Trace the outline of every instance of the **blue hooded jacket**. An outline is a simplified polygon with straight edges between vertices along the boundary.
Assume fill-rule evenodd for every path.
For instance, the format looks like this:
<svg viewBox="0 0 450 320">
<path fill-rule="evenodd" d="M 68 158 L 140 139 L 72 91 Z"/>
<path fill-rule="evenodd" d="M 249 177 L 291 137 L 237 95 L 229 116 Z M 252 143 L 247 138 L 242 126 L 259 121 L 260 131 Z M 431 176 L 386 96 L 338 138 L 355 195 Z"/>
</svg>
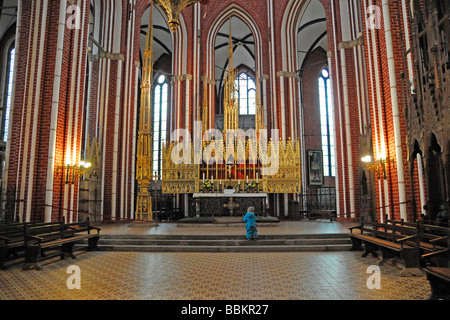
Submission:
<svg viewBox="0 0 450 320">
<path fill-rule="evenodd" d="M 246 223 L 246 227 L 247 229 L 251 227 L 249 226 L 256 226 L 256 221 L 258 221 L 259 220 L 257 216 L 252 212 L 247 212 L 242 221 Z"/>
</svg>

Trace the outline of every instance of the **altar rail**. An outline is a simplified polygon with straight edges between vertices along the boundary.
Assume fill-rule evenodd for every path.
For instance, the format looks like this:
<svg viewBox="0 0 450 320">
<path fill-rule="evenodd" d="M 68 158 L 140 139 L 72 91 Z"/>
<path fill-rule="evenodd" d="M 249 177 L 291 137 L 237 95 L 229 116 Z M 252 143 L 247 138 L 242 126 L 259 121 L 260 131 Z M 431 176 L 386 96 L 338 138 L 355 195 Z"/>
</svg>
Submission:
<svg viewBox="0 0 450 320">
<path fill-rule="evenodd" d="M 336 210 L 336 189 L 333 187 L 323 187 L 321 188 L 317 188 L 316 192 L 307 193 L 303 194 L 299 194 L 299 202 L 301 210 Z"/>
<path fill-rule="evenodd" d="M 336 191 L 334 187 L 322 187 L 316 189 L 316 192 L 313 192 L 301 194 L 298 195 L 298 201 L 292 201 L 289 205 L 289 216 L 293 218 L 306 217 L 308 213 L 312 211 L 336 211 Z"/>
</svg>

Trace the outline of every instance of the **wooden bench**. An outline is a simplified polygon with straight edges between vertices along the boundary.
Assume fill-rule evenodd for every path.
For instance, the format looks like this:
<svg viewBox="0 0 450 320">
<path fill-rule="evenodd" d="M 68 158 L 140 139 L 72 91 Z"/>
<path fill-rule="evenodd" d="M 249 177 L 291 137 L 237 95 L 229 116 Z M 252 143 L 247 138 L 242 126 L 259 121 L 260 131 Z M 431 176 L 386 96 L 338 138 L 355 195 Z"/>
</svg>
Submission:
<svg viewBox="0 0 450 320">
<path fill-rule="evenodd" d="M 393 225 L 394 230 L 396 229 L 409 238 L 404 238 L 405 243 L 412 246 L 415 245 L 419 248 L 420 255 L 423 257 L 427 257 L 434 258 L 434 263 L 438 266 L 443 263 L 446 264 L 446 261 L 442 262 L 441 256 L 432 254 L 430 253 L 439 252 L 448 248 L 447 242 L 448 240 L 448 228 L 424 224 L 422 221 L 412 222 L 408 222 L 391 220 L 387 220 L 387 223 Z M 422 258 L 422 266 L 425 267 L 428 263 Z"/>
<path fill-rule="evenodd" d="M 450 300 L 450 268 L 440 267 L 429 267 L 424 269 L 431 287 L 431 294 L 428 300 L 437 300 L 439 299 Z"/>
<path fill-rule="evenodd" d="M 422 275 L 420 268 L 420 257 L 419 252 L 416 246 L 412 246 L 404 243 L 406 238 L 410 237 L 397 232 L 393 232 L 391 229 L 392 226 L 375 222 L 363 222 L 360 226 L 350 227 L 350 237 L 352 242 L 352 246 L 351 250 L 363 250 L 363 244 L 364 246 L 364 252 L 362 257 L 366 257 L 370 254 L 375 257 L 378 257 L 378 251 L 381 251 L 382 259 L 378 261 L 378 265 L 382 265 L 387 261 L 392 259 L 393 263 L 400 262 L 404 265 L 404 269 L 400 273 L 401 276 L 416 275 Z M 359 229 L 361 233 L 353 232 L 354 229 Z"/>
<path fill-rule="evenodd" d="M 29 222 L 27 223 L 22 223 L 0 224 L 0 269 L 6 270 L 7 268 L 4 263 L 7 259 L 11 260 L 19 257 L 19 252 L 24 251 L 25 247 L 25 226 L 42 226 L 47 223 L 35 222 Z"/>
<path fill-rule="evenodd" d="M 65 224 L 64 227 L 66 232 L 74 232 L 74 239 L 78 239 L 75 241 L 84 240 L 88 241 L 87 251 L 97 251 L 99 250 L 97 246 L 100 235 L 101 228 L 95 227 L 90 225 L 90 221 L 88 218 L 86 221 L 73 223 L 69 224 Z M 92 229 L 97 232 L 91 234 Z"/>
<path fill-rule="evenodd" d="M 439 253 L 446 253 L 449 247 L 450 228 L 440 227 L 442 226 L 436 226 L 419 223 L 420 245 L 422 251 L 421 253 L 424 257 L 427 265 L 433 264 L 435 266 L 448 265 L 448 257 L 444 257 L 446 256 Z M 432 254 L 437 253 L 439 254 Z"/>
<path fill-rule="evenodd" d="M 16 258 L 20 250 L 24 248 L 24 233 L 25 223 L 15 223 L 13 224 L 4 224 L 0 225 L 0 269 L 4 270 L 8 269 L 4 263 L 11 255 Z"/>
<path fill-rule="evenodd" d="M 330 221 L 336 221 L 337 217 L 337 211 L 333 210 L 308 210 L 307 212 L 307 216 L 309 220 L 324 219 L 330 219 Z"/>
<path fill-rule="evenodd" d="M 447 244 L 446 248 L 440 250 L 436 250 L 422 255 L 422 258 L 427 262 L 427 266 L 424 270 L 426 274 L 431 287 L 431 294 L 429 298 L 431 300 L 442 299 L 446 300 L 450 300 L 450 222 L 448 228 L 444 228 L 447 232 Z M 442 259 L 436 260 L 432 260 L 433 257 L 439 257 Z"/>
<path fill-rule="evenodd" d="M 37 264 L 39 254 L 43 257 L 47 256 L 44 251 L 57 248 L 62 250 L 60 256 L 62 260 L 67 257 L 76 258 L 73 252 L 74 244 L 83 240 L 88 240 L 88 250 L 98 250 L 97 244 L 100 234 L 100 228 L 90 226 L 89 220 L 85 220 L 87 221 L 68 224 L 55 224 L 40 226 L 26 226 L 25 233 L 26 246 L 25 247 L 25 263 L 23 269 L 28 270 L 35 268 L 39 270 L 42 268 Z M 98 233 L 91 233 L 91 230 L 96 230 Z"/>
<path fill-rule="evenodd" d="M 439 299 L 450 300 L 450 249 L 447 248 L 443 250 L 436 251 L 422 255 L 422 258 L 426 260 L 428 266 L 423 269 L 426 274 L 431 287 L 431 294 L 428 300 L 435 300 Z M 433 256 L 442 256 L 446 262 L 440 265 L 442 266 L 431 266 L 433 265 L 430 259 Z M 447 244 L 450 247 L 450 239 Z"/>
<path fill-rule="evenodd" d="M 411 229 L 411 233 L 409 232 L 405 232 L 406 229 L 391 225 L 377 222 L 366 221 L 362 223 L 358 226 L 350 227 L 351 235 L 355 240 L 353 248 L 356 250 L 362 250 L 362 245 L 361 241 L 355 239 L 360 238 L 359 234 L 353 234 L 353 230 L 356 229 L 360 230 L 360 234 L 365 234 L 371 237 L 374 237 L 381 240 L 385 240 L 400 244 L 411 238 L 414 238 L 416 233 L 416 229 Z M 368 252 L 365 256 L 366 256 L 372 252 Z"/>
</svg>

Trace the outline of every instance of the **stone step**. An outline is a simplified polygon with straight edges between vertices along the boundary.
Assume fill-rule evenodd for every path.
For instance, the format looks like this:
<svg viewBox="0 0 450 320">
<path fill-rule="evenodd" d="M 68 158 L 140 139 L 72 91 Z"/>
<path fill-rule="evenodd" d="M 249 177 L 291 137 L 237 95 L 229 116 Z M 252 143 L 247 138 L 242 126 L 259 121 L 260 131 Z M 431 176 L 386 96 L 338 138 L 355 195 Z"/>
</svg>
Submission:
<svg viewBox="0 0 450 320">
<path fill-rule="evenodd" d="M 241 240 L 245 235 L 245 229 L 242 234 L 226 235 L 210 235 L 212 234 L 202 235 L 199 234 L 195 235 L 150 235 L 146 234 L 142 235 L 130 234 L 101 234 L 100 238 L 101 240 L 110 239 L 125 239 L 156 240 Z M 259 240 L 282 239 L 350 239 L 349 234 L 343 233 L 329 233 L 325 234 L 287 234 L 259 235 Z"/>
<path fill-rule="evenodd" d="M 117 235 L 107 234 L 101 235 L 98 245 L 99 249 L 107 251 L 158 252 L 302 252 L 325 251 L 345 251 L 351 249 L 351 242 L 348 234 L 312 234 L 290 235 L 261 235 L 258 240 L 254 241 L 246 240 L 244 235 Z"/>
<path fill-rule="evenodd" d="M 240 236 L 240 239 L 204 240 L 180 239 L 171 239 L 167 240 L 159 239 L 100 239 L 99 244 L 108 246 L 131 245 L 135 245 L 172 246 L 245 246 L 249 245 L 258 246 L 284 246 L 307 245 L 324 245 L 345 244 L 349 244 L 351 243 L 350 239 L 342 238 L 312 239 L 259 239 L 256 241 L 249 241 Z"/>
<path fill-rule="evenodd" d="M 142 252 L 310 252 L 333 251 L 348 251 L 351 246 L 346 244 L 337 244 L 335 245 L 300 245 L 288 246 L 284 245 L 274 246 L 260 246 L 256 245 L 238 246 L 163 246 L 141 245 L 115 245 L 111 246 L 105 245 L 99 245 L 99 249 L 106 251 L 119 251 Z"/>
</svg>

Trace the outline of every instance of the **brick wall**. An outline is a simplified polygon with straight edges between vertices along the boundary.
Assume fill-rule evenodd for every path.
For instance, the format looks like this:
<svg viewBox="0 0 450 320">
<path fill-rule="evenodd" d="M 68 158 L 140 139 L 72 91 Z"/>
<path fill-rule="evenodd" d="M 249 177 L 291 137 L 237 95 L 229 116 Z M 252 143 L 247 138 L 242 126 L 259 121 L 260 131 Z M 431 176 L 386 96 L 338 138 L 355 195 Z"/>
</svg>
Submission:
<svg viewBox="0 0 450 320">
<path fill-rule="evenodd" d="M 401 36 L 403 29 L 403 19 L 399 2 L 389 2 L 389 8 L 391 16 L 392 39 L 394 50 L 395 70 L 397 86 L 397 92 L 401 140 L 403 161 L 399 164 L 396 154 L 396 149 L 394 131 L 394 122 L 392 106 L 392 96 L 390 84 L 386 41 L 384 25 L 383 19 L 380 24 L 380 28 L 375 31 L 374 47 L 372 43 L 372 38 L 369 39 L 365 38 L 365 46 L 375 51 L 379 68 L 375 69 L 374 64 L 371 71 L 367 66 L 367 70 L 379 75 L 379 84 L 381 91 L 381 104 L 371 105 L 371 117 L 373 128 L 374 137 L 373 138 L 374 148 L 377 149 L 377 139 L 378 141 L 378 152 L 381 144 L 384 143 L 386 147 L 386 156 L 395 160 L 394 164 L 388 167 L 387 172 L 389 203 L 384 204 L 390 206 L 390 214 L 392 218 L 400 219 L 400 206 L 398 172 L 399 166 L 403 166 L 404 174 L 404 184 L 405 188 L 407 213 L 409 219 L 413 219 L 412 209 L 411 184 L 411 177 L 409 173 L 409 167 L 406 143 L 406 133 L 405 120 L 403 110 L 405 107 L 402 85 L 403 81 L 400 75 L 407 74 L 405 67 L 402 48 L 404 41 Z M 372 101 L 372 95 L 376 94 L 377 87 L 374 84 L 370 89 L 370 101 Z M 366 48 L 366 60 L 372 59 L 373 62 L 375 57 L 369 55 Z M 375 1 L 374 4 L 382 9 L 382 1 Z M 384 188 L 381 195 L 377 190 L 377 198 L 384 197 Z M 375 132 L 379 133 L 375 137 Z"/>
<path fill-rule="evenodd" d="M 24 1 L 22 18 L 23 34 L 19 43 L 17 79 L 15 102 L 12 110 L 14 131 L 11 137 L 10 166 L 7 189 L 16 191 L 16 198 L 23 200 L 17 211 L 17 220 L 44 220 L 45 207 L 53 206 L 49 220 L 60 220 L 63 215 L 76 221 L 78 182 L 66 189 L 62 172 L 57 167 L 64 163 L 68 153 L 80 154 L 81 129 L 83 112 L 79 107 L 83 104 L 84 90 L 77 90 L 84 87 L 85 61 L 86 57 L 84 48 L 86 43 L 87 29 L 82 35 L 80 30 L 79 45 L 75 47 L 74 37 L 75 29 L 64 28 L 63 57 L 61 71 L 59 95 L 59 105 L 57 111 L 56 141 L 54 161 L 51 165 L 53 173 L 53 199 L 51 203 L 45 203 L 47 188 L 50 134 L 53 92 L 58 89 L 54 87 L 55 71 L 55 59 L 57 46 L 60 3 L 56 1 L 48 2 L 47 17 L 43 22 L 44 6 L 36 7 L 38 4 L 33 1 Z M 40 63 L 42 63 L 42 73 L 38 73 Z M 64 204 L 70 211 L 62 210 Z M 87 13 L 82 8 L 81 12 Z"/>
<path fill-rule="evenodd" d="M 28 206 L 32 206 L 32 220 L 44 218 L 47 177 L 53 177 L 52 219 L 57 220 L 64 216 L 77 220 L 78 182 L 67 187 L 58 165 L 64 164 L 68 152 L 80 155 L 83 149 L 82 141 L 98 138 L 103 165 L 102 171 L 103 195 L 102 202 L 104 219 L 133 217 L 134 195 L 134 136 L 137 130 L 133 121 L 140 111 L 136 103 L 136 72 L 135 61 L 139 61 L 140 25 L 148 23 L 140 20 L 149 2 L 138 0 L 128 16 L 128 0 L 109 2 L 101 1 L 97 13 L 101 11 L 99 44 L 110 53 L 123 55 L 121 62 L 116 58 L 105 57 L 91 62 L 89 107 L 88 116 L 83 113 L 86 93 L 85 89 L 87 29 L 90 1 L 86 1 L 84 33 L 80 35 L 79 45 L 75 48 L 75 30 L 65 29 L 59 97 L 56 146 L 53 167 L 54 174 L 49 176 L 48 160 L 52 106 L 55 74 L 55 61 L 58 31 L 59 1 L 50 1 L 47 20 L 41 26 L 42 8 L 38 11 L 39 17 L 35 26 L 35 2 L 25 0 L 22 15 L 23 34 L 19 46 L 15 105 L 12 111 L 14 129 L 11 133 L 10 167 L 7 187 L 31 202 L 23 202 L 20 213 L 24 215 Z M 293 43 L 282 43 L 283 36 L 296 35 L 296 30 L 283 30 L 283 21 L 289 16 L 295 29 L 303 5 L 291 0 L 268 1 L 258 0 L 258 5 L 252 0 L 225 0 L 201 5 L 199 34 L 200 52 L 200 64 L 196 70 L 194 60 L 195 6 L 183 10 L 185 33 L 180 30 L 174 35 L 173 52 L 179 55 L 172 60 L 172 74 L 177 75 L 189 74 L 203 77 L 208 68 L 208 35 L 219 19 L 230 12 L 226 8 L 234 7 L 233 14 L 248 22 L 257 42 L 256 53 L 256 65 L 262 67 L 261 73 L 269 77 L 263 90 L 266 95 L 267 128 L 281 127 L 281 78 L 284 84 L 285 126 L 287 137 L 300 134 L 299 123 L 303 120 L 305 125 L 304 149 L 321 149 L 320 141 L 312 137 L 320 133 L 317 78 L 323 65 L 306 69 L 302 77 L 303 119 L 299 119 L 300 95 L 297 79 L 276 76 L 277 72 L 293 72 L 283 67 L 290 52 L 293 67 L 297 59 Z M 376 46 L 372 47 L 372 40 L 365 31 L 365 18 L 361 17 L 363 24 L 365 65 L 355 64 L 354 48 L 345 49 L 346 77 L 348 84 L 348 124 L 345 118 L 344 99 L 342 81 L 342 64 L 339 47 L 342 40 L 340 5 L 338 0 L 321 0 L 326 12 L 328 40 L 335 107 L 337 182 L 340 216 L 357 214 L 359 207 L 359 189 L 358 172 L 360 164 L 361 104 L 358 98 L 359 70 L 368 77 L 363 84 L 367 87 L 368 119 L 372 125 L 373 141 L 375 155 L 379 150 L 378 144 L 383 137 L 389 157 L 395 157 L 395 141 L 384 28 L 376 30 Z M 403 23 L 398 2 L 389 2 L 399 98 L 401 140 L 406 136 L 400 73 L 405 73 L 400 33 Z M 189 105 L 189 115 L 198 107 L 193 85 L 199 81 L 198 93 L 201 107 L 203 99 L 203 82 L 194 77 L 189 83 L 189 101 L 185 101 L 187 81 L 176 82 L 172 103 L 174 107 L 173 126 L 185 127 L 186 106 Z M 35 28 L 45 29 L 44 66 L 41 78 L 29 77 L 33 70 L 37 70 L 37 61 L 30 58 L 39 52 L 39 41 L 36 47 L 31 46 Z M 397 165 L 392 165 L 388 171 L 389 205 L 399 203 Z M 407 201 L 411 200 L 411 176 L 417 186 L 417 167 L 410 176 L 406 147 L 402 147 Z M 120 31 L 109 29 L 119 24 L 105 15 L 107 10 L 117 10 L 120 3 L 123 9 L 119 18 L 122 26 Z M 317 51 L 310 55 L 306 64 L 314 65 L 317 61 L 326 59 L 328 53 Z M 378 75 L 382 96 L 380 105 L 377 101 L 374 75 Z M 33 101 L 37 80 L 41 83 L 40 101 Z M 350 212 L 350 183 L 354 186 L 354 212 Z M 33 124 L 36 124 L 35 153 L 31 153 Z M 114 37 L 119 39 L 118 52 L 111 52 Z M 211 110 L 215 110 L 215 98 L 212 94 L 209 98 Z M 37 124 L 32 116 L 27 117 L 27 109 L 33 114 L 37 107 Z M 394 218 L 400 218 L 398 206 L 394 206 Z M 378 68 L 367 62 L 377 58 Z M 89 137 L 83 136 L 85 125 L 89 130 Z M 30 168 L 32 156 L 36 157 L 34 167 Z M 385 193 L 377 194 L 377 205 Z M 348 167 L 350 153 L 354 168 Z M 326 180 L 326 185 L 335 185 L 333 180 Z M 291 117 L 297 125 L 291 129 Z M 413 207 L 408 202 L 408 216 Z M 273 13 L 273 26 L 269 13 L 270 9 Z M 347 123 L 350 127 L 350 137 L 346 131 Z M 413 191 L 417 199 L 419 192 L 417 188 Z M 373 2 L 381 8 L 381 0 Z M 192 115 L 188 126 L 192 131 Z M 368 51 L 376 49 L 375 57 Z M 346 148 L 350 140 L 351 153 Z M 77 63 L 73 64 L 76 51 Z M 133 45 L 133 49 L 129 48 L 129 40 Z M 354 1 L 349 1 L 351 10 Z M 210 65 L 215 64 L 213 56 Z M 177 67 L 180 58 L 181 68 Z M 296 10 L 290 14 L 287 10 Z"/>
</svg>

